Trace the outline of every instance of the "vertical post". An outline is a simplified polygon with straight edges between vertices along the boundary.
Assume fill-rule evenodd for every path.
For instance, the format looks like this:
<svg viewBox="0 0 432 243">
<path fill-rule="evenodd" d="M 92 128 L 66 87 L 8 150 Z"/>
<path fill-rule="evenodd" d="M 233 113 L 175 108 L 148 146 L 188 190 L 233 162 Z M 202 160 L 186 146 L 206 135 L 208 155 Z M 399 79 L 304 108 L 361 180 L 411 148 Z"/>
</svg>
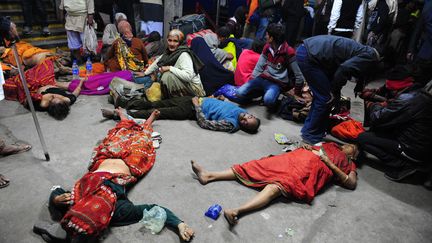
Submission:
<svg viewBox="0 0 432 243">
<path fill-rule="evenodd" d="M 181 17 L 183 13 L 183 0 L 164 0 L 164 31 L 163 36 L 165 36 L 166 37 L 169 31 L 169 23 L 172 21 L 175 16 L 177 16 Z"/>
<path fill-rule="evenodd" d="M 11 47 L 13 51 L 15 59 L 21 80 L 26 96 L 29 107 L 32 114 L 33 118 L 38 134 L 44 153 L 46 160 L 49 161 L 50 159 L 45 141 L 38 121 L 35 110 L 28 87 L 22 67 L 20 62 L 19 57 L 15 43 L 13 43 Z"/>
<path fill-rule="evenodd" d="M 217 0 L 216 15 L 216 27 L 219 27 L 219 23 L 220 9 L 220 0 Z"/>
</svg>

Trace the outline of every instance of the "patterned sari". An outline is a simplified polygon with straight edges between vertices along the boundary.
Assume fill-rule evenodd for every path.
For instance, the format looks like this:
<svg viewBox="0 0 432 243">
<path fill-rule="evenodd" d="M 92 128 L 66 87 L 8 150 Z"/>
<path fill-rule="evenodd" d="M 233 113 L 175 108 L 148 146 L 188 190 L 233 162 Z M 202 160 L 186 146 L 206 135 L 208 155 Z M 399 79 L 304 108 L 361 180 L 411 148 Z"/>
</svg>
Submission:
<svg viewBox="0 0 432 243">
<path fill-rule="evenodd" d="M 73 205 L 62 219 L 61 223 L 64 229 L 74 234 L 80 234 L 97 235 L 107 228 L 109 224 L 114 211 L 117 200 L 117 196 L 110 187 L 106 185 L 107 180 L 122 186 L 133 184 L 151 169 L 155 161 L 155 151 L 152 144 L 151 136 L 152 130 L 151 125 L 140 125 L 131 120 L 119 122 L 116 127 L 110 130 L 101 144 L 94 149 L 88 173 L 81 178 L 75 185 L 72 191 L 72 197 Z M 130 169 L 131 175 L 123 174 L 115 174 L 107 172 L 92 172 L 98 169 L 105 159 L 122 159 Z"/>
<path fill-rule="evenodd" d="M 42 99 L 42 95 L 38 93 L 39 88 L 48 85 L 56 85 L 53 61 L 54 57 L 46 58 L 43 62 L 39 64 L 30 69 L 26 70 L 24 73 L 31 96 L 33 101 L 39 101 Z M 26 106 L 27 102 L 25 92 L 19 74 L 6 80 L 5 84 L 3 86 L 5 94 L 7 100 L 14 100 L 19 101 L 22 105 Z"/>
</svg>

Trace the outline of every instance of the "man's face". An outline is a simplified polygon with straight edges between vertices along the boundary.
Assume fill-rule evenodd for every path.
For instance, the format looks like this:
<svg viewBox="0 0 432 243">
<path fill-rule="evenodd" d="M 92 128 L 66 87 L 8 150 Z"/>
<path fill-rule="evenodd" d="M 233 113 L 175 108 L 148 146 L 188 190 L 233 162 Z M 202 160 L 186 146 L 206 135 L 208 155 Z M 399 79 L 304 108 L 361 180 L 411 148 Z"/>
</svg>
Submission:
<svg viewBox="0 0 432 243">
<path fill-rule="evenodd" d="M 240 116 L 240 124 L 243 126 L 247 126 L 249 127 L 253 125 L 256 125 L 257 120 L 256 120 L 255 116 L 251 115 L 253 114 L 245 113 L 241 113 Z"/>
</svg>

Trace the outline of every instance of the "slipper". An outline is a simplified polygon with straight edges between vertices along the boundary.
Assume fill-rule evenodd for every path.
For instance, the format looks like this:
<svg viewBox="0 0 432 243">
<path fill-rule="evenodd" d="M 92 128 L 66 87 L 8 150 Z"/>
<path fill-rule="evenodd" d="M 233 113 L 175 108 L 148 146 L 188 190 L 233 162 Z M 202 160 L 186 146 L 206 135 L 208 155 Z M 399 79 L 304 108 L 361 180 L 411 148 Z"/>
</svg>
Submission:
<svg viewBox="0 0 432 243">
<path fill-rule="evenodd" d="M 0 154 L 1 155 L 5 156 L 9 155 L 16 154 L 28 151 L 32 148 L 32 146 L 27 144 L 13 143 L 15 144 L 8 145 L 3 148 L 3 150 Z M 17 148 L 10 151 L 4 152 L 4 150 L 9 146 L 14 146 Z"/>
<path fill-rule="evenodd" d="M 0 188 L 2 188 L 7 187 L 10 183 L 10 181 L 1 174 L 0 175 Z"/>
</svg>

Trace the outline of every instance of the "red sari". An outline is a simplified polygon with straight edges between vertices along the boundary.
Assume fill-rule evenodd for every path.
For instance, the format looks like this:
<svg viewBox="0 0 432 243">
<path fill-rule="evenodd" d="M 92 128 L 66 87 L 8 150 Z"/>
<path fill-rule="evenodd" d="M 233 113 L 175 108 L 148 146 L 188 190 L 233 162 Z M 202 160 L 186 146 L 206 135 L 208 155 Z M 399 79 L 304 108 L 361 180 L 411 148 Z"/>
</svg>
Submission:
<svg viewBox="0 0 432 243">
<path fill-rule="evenodd" d="M 104 181 L 111 181 L 116 184 L 121 185 L 127 185 L 134 183 L 151 169 L 155 161 L 155 151 L 153 147 L 151 137 L 152 129 L 150 125 L 140 125 L 131 120 L 119 122 L 116 127 L 110 130 L 108 134 L 100 145 L 94 149 L 92 158 L 88 173 L 81 178 L 75 185 L 72 191 L 72 197 L 73 205 L 63 218 L 61 222 L 64 229 L 74 234 L 79 233 L 84 233 L 90 235 L 97 235 L 107 228 L 109 224 L 114 211 L 117 200 L 117 196 L 109 186 L 105 185 Z M 131 171 L 131 175 L 121 174 L 115 174 L 107 172 L 95 172 L 105 159 L 122 159 Z"/>
<path fill-rule="evenodd" d="M 333 172 L 321 161 L 319 157 L 312 152 L 305 149 L 300 148 L 291 152 L 271 157 L 263 158 L 259 160 L 253 160 L 240 165 L 234 165 L 232 169 L 241 182 L 247 186 L 261 188 L 269 184 L 275 184 L 279 186 L 284 196 L 291 196 L 297 199 L 310 203 L 316 194 L 333 176 Z M 347 174 L 356 169 L 355 164 L 348 160 L 345 154 L 340 150 L 338 145 L 334 143 L 324 143 L 322 147 L 326 154 L 334 164 Z"/>
<path fill-rule="evenodd" d="M 46 58 L 43 62 L 25 71 L 24 73 L 30 93 L 32 100 L 36 102 L 42 100 L 42 95 L 38 93 L 39 88 L 47 85 L 51 85 L 55 86 L 56 84 L 54 70 L 54 65 L 52 59 Z M 22 105 L 26 106 L 27 102 L 25 92 L 19 75 L 15 75 L 17 76 L 7 79 L 3 85 L 5 96 L 7 100 L 12 100 L 19 101 Z"/>
</svg>

